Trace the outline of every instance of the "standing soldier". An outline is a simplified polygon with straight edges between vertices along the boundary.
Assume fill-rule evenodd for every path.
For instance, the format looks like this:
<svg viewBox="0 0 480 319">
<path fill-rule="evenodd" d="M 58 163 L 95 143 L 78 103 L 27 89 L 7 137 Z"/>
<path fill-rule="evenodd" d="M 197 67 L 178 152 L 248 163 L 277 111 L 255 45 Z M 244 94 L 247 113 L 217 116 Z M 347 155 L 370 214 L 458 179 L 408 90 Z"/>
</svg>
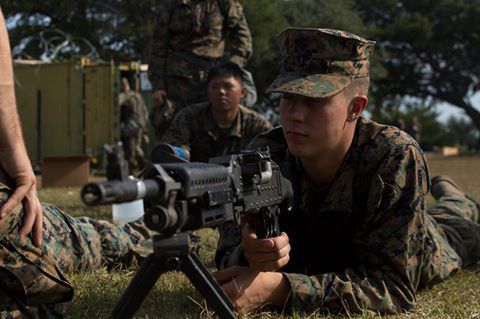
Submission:
<svg viewBox="0 0 480 319">
<path fill-rule="evenodd" d="M 221 60 L 233 62 L 243 68 L 252 53 L 251 35 L 240 3 L 236 0 L 162 0 L 160 6 L 159 13 L 154 31 L 149 68 L 149 75 L 153 91 L 152 98 L 153 108 L 151 118 L 161 118 L 160 123 L 154 123 L 156 131 L 157 138 L 161 137 L 169 125 L 175 113 L 190 104 L 208 101 L 205 78 L 209 69 Z"/>
<path fill-rule="evenodd" d="M 121 92 L 119 96 L 120 114 L 120 126 L 121 140 L 123 144 L 126 159 L 128 161 L 131 172 L 142 168 L 145 166 L 145 157 L 142 148 L 142 141 L 149 142 L 147 132 L 148 112 L 144 101 L 140 94 L 130 89 L 129 81 L 125 78 L 122 78 L 120 88 Z"/>
</svg>

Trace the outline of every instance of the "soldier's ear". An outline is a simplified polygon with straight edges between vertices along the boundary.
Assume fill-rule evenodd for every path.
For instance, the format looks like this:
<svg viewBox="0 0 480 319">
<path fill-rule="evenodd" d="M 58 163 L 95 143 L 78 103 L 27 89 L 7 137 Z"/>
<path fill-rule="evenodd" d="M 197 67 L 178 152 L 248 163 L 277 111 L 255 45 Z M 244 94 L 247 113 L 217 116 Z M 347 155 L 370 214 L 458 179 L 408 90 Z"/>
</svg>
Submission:
<svg viewBox="0 0 480 319">
<path fill-rule="evenodd" d="M 244 96 L 245 98 L 246 92 L 247 94 L 246 89 L 243 85 L 242 83 L 241 97 L 243 98 Z"/>
<path fill-rule="evenodd" d="M 362 114 L 366 107 L 368 103 L 368 97 L 364 95 L 360 95 L 356 96 L 352 99 L 351 104 L 349 108 L 349 112 L 347 120 L 350 121 L 354 121 Z"/>
</svg>

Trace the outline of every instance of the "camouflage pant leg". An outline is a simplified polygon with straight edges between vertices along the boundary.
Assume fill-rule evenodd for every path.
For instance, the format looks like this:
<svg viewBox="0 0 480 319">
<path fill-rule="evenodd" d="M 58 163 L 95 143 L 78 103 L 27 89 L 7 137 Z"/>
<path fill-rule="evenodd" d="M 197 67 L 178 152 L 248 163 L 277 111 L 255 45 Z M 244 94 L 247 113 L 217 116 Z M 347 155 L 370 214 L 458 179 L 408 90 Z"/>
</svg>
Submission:
<svg viewBox="0 0 480 319">
<path fill-rule="evenodd" d="M 60 319 L 64 318 L 64 304 L 46 305 L 40 305 L 31 307 L 24 305 L 22 301 L 14 298 L 13 296 L 10 296 L 8 292 L 4 290 L 0 290 L 0 299 L 2 307 L 0 310 L 0 319 L 42 318 L 43 319 Z M 2 305 L 6 305 L 5 307 Z"/>
<path fill-rule="evenodd" d="M 467 266 L 480 261 L 480 237 L 479 212 L 477 204 L 471 199 L 465 196 L 449 195 L 440 198 L 428 212 L 436 221 L 446 234 L 449 242 L 462 259 L 463 266 Z"/>
<path fill-rule="evenodd" d="M 129 165 L 129 169 L 131 173 L 138 171 L 142 169 L 146 166 L 147 162 L 145 158 L 145 154 L 142 148 L 142 143 L 143 133 L 139 133 L 138 135 L 130 137 L 122 138 L 122 141 L 125 157 Z"/>
<path fill-rule="evenodd" d="M 92 247 L 91 255 L 95 255 L 100 253 L 100 257 L 103 264 L 109 267 L 118 266 L 129 266 L 136 263 L 153 252 L 153 245 L 150 239 L 155 233 L 147 228 L 142 219 L 128 223 L 120 227 L 113 224 L 107 221 L 97 220 L 86 217 L 75 218 L 77 228 L 85 234 L 81 235 L 86 238 L 99 237 L 101 250 L 96 247 Z M 82 265 L 78 265 L 74 270 L 78 269 Z"/>
<path fill-rule="evenodd" d="M 38 248 L 34 246 L 29 238 L 21 242 L 18 236 L 18 231 L 22 224 L 23 214 L 21 205 L 0 222 L 0 286 L 9 298 L 0 298 L 0 311 L 7 311 L 9 316 L 17 312 L 30 313 L 32 318 L 55 318 L 54 314 L 61 315 L 56 309 L 59 303 L 70 301 L 73 296 L 73 288 L 64 274 L 70 271 L 96 269 L 102 262 L 110 266 L 118 263 L 129 264 L 135 261 L 135 257 L 144 257 L 152 251 L 150 238 L 153 233 L 144 226 L 142 221 L 127 224 L 121 228 L 105 221 L 98 221 L 88 218 L 73 218 L 51 205 L 43 204 L 43 211 L 44 220 L 42 245 Z M 1 188 L 0 195 L 2 202 L 6 199 L 8 190 Z M 38 316 L 40 312 L 48 315 Z"/>
</svg>

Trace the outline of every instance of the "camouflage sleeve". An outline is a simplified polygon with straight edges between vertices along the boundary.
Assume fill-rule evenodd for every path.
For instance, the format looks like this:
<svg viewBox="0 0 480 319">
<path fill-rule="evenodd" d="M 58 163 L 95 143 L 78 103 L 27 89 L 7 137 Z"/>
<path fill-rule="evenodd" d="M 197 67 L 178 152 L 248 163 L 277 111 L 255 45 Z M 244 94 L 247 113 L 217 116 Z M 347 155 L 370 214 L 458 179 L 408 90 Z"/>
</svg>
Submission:
<svg viewBox="0 0 480 319">
<path fill-rule="evenodd" d="M 226 44 L 226 51 L 230 53 L 228 59 L 242 67 L 246 64 L 252 53 L 252 39 L 249 27 L 245 18 L 241 4 L 236 0 L 224 0 L 220 2 L 223 7 L 223 11 L 226 15 L 224 26 L 227 39 Z"/>
<path fill-rule="evenodd" d="M 154 28 L 151 44 L 149 66 L 148 71 L 149 79 L 152 85 L 152 91 L 161 90 L 165 90 L 165 72 L 168 52 L 170 35 L 169 34 L 169 23 L 171 12 L 170 1 L 166 0 L 162 0 L 159 5 L 159 9 Z"/>
<path fill-rule="evenodd" d="M 261 117 L 259 120 L 258 128 L 259 126 L 258 132 L 255 136 L 261 133 L 263 133 L 273 128 L 273 126 L 269 120 L 266 117 L 262 116 Z"/>
<path fill-rule="evenodd" d="M 426 257 L 425 245 L 427 241 L 424 222 L 425 212 L 425 196 L 428 191 L 428 174 L 424 158 L 420 150 L 415 145 L 406 145 L 389 156 L 381 165 L 371 185 L 364 185 L 371 188 L 367 200 L 364 222 L 354 241 L 358 258 L 358 266 L 341 272 L 320 274 L 309 276 L 301 274 L 285 273 L 292 289 L 289 307 L 297 311 L 314 311 L 319 309 L 333 313 L 341 312 L 345 313 L 369 311 L 384 313 L 396 313 L 411 309 L 415 304 L 415 294 L 419 284 L 422 266 Z"/>
<path fill-rule="evenodd" d="M 250 121 L 248 121 L 246 132 L 246 136 L 245 136 L 248 142 L 249 142 L 253 139 L 259 134 L 263 133 L 271 129 L 272 125 L 267 118 L 260 114 L 255 112 Z"/>
<path fill-rule="evenodd" d="M 163 136 L 161 142 L 169 144 L 176 146 L 182 147 L 190 151 L 190 142 L 192 139 L 192 127 L 191 125 L 192 121 L 189 115 L 189 108 L 187 107 L 179 112 L 174 118 L 171 124 L 168 129 Z"/>
</svg>

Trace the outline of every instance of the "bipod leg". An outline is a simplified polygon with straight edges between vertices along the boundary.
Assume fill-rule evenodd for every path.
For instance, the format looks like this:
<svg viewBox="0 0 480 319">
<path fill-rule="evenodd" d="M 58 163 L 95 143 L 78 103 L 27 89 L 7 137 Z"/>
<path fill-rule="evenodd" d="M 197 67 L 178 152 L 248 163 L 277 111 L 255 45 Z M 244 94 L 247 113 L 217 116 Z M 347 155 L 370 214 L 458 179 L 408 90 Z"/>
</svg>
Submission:
<svg viewBox="0 0 480 319">
<path fill-rule="evenodd" d="M 217 283 L 206 269 L 197 256 L 192 252 L 182 259 L 180 270 L 187 276 L 194 286 L 206 300 L 208 305 L 213 308 L 217 315 L 221 318 L 236 319 L 237 317 L 234 311 L 234 306 Z"/>
<path fill-rule="evenodd" d="M 112 318 L 117 319 L 132 318 L 154 285 L 161 274 L 165 272 L 164 264 L 161 259 L 160 259 L 153 254 L 151 254 L 144 261 L 126 290 L 112 312 Z"/>
</svg>

